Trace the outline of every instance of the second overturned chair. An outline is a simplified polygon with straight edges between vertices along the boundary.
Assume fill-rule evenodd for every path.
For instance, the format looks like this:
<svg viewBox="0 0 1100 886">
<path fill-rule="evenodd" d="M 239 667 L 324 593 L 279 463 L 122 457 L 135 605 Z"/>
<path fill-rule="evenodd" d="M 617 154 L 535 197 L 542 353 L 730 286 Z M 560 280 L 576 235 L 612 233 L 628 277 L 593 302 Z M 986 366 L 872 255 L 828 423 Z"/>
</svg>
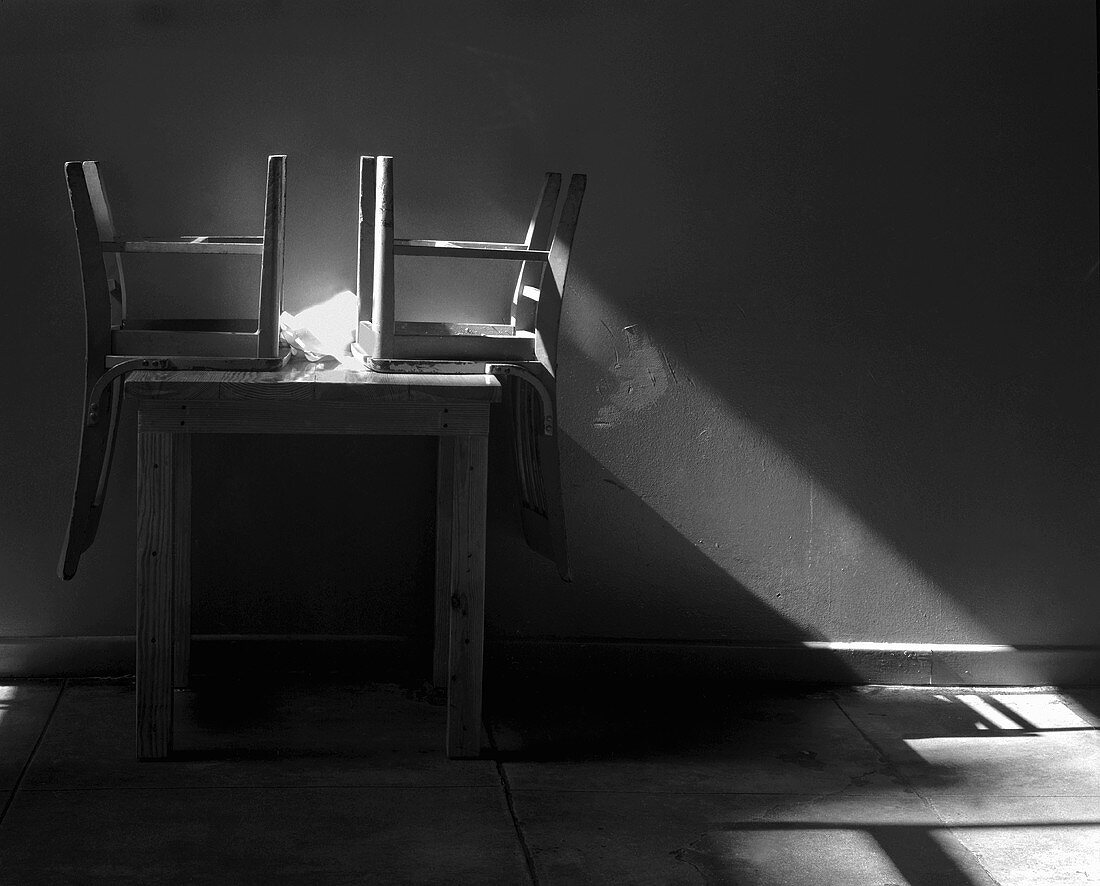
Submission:
<svg viewBox="0 0 1100 886">
<path fill-rule="evenodd" d="M 559 325 L 572 245 L 587 180 L 585 175 L 574 174 L 561 201 L 562 174 L 547 173 L 523 242 L 506 243 L 462 240 L 396 239 L 392 156 L 363 156 L 360 165 L 358 284 L 360 311 L 356 349 L 375 371 L 407 373 L 486 373 L 504 380 L 510 433 L 517 472 L 523 530 L 529 546 L 554 562 L 563 580 L 569 578 L 557 437 L 557 378 Z M 521 262 L 507 324 L 401 321 L 395 315 L 394 260 L 396 256 L 441 257 Z M 448 475 L 446 453 L 440 453 L 440 483 L 454 482 Z"/>
</svg>

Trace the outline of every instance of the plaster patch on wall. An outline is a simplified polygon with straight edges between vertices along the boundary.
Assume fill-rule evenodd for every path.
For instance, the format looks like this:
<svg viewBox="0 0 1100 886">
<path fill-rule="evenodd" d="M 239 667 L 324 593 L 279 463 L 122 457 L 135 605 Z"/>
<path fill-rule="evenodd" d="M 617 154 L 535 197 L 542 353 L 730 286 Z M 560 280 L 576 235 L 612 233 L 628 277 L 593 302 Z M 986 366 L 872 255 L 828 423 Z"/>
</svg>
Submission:
<svg viewBox="0 0 1100 886">
<path fill-rule="evenodd" d="M 612 340 L 615 358 L 610 370 L 617 383 L 615 389 L 609 393 L 609 401 L 600 407 L 593 426 L 598 429 L 616 428 L 625 420 L 652 407 L 676 380 L 675 373 L 665 353 L 638 324 L 624 326 L 617 336 L 607 324 L 602 323 Z"/>
</svg>

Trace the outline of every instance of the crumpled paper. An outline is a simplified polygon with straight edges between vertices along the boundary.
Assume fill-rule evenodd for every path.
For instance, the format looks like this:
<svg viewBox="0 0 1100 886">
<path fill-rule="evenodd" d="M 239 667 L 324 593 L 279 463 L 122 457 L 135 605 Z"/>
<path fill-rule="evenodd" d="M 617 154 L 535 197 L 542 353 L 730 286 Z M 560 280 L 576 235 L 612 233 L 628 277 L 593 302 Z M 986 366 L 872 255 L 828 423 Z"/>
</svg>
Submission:
<svg viewBox="0 0 1100 886">
<path fill-rule="evenodd" d="M 301 355 L 311 362 L 317 362 L 330 357 L 342 363 L 362 367 L 362 361 L 351 353 L 351 345 L 355 341 L 358 324 L 359 300 L 355 293 L 345 290 L 320 303 L 295 314 L 285 311 L 280 316 L 280 330 L 283 340 L 289 344 L 295 355 Z"/>
</svg>

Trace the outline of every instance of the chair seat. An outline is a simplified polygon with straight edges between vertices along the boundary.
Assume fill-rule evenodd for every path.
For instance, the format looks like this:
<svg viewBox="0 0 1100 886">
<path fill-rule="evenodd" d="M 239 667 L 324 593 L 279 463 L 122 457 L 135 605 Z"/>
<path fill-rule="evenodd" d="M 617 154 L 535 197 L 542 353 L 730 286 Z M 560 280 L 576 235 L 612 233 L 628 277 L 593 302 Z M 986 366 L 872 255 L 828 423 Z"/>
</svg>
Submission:
<svg viewBox="0 0 1100 886">
<path fill-rule="evenodd" d="M 486 362 L 526 362 L 535 360 L 535 334 L 506 325 L 437 323 L 431 322 L 404 321 L 395 323 L 395 331 L 386 354 L 388 360 L 426 360 L 437 361 L 456 360 Z M 373 352 L 377 335 L 371 321 L 364 320 L 359 323 L 358 345 L 368 354 Z M 490 333 L 482 330 L 498 330 Z"/>
<path fill-rule="evenodd" d="M 255 321 L 180 321 L 183 327 L 173 326 L 171 321 L 157 321 L 146 323 L 128 321 L 125 328 L 111 330 L 111 353 L 119 355 L 187 356 L 231 358 L 252 358 L 256 356 L 260 334 Z"/>
</svg>

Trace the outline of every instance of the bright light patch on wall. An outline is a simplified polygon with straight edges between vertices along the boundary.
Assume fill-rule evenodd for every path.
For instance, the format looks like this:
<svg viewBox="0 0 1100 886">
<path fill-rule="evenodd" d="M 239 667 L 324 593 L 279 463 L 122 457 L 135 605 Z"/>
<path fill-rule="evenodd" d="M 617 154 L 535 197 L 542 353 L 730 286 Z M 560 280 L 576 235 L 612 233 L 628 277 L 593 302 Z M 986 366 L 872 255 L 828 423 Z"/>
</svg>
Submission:
<svg viewBox="0 0 1100 886">
<path fill-rule="evenodd" d="M 8 685 L 4 686 L 0 685 L 0 722 L 1 724 L 9 707 L 7 703 L 14 699 L 17 693 L 17 687 Z"/>
<path fill-rule="evenodd" d="M 636 314 L 606 298 L 578 266 L 570 271 L 563 329 L 569 344 L 597 372 L 572 370 L 567 353 L 562 364 L 563 387 L 585 385 L 570 392 L 561 416 L 562 428 L 627 489 L 634 493 L 712 562 L 812 637 L 836 644 L 832 651 L 877 652 L 990 652 L 1011 650 L 1001 645 L 945 644 L 935 647 L 915 641 L 859 643 L 842 640 L 884 630 L 879 625 L 950 624 L 961 640 L 986 632 L 979 618 L 957 602 L 917 563 L 866 522 L 862 515 L 836 494 L 696 370 L 692 354 L 673 351 L 658 325 L 639 324 Z M 625 436 L 644 434 L 654 451 L 683 452 L 657 478 Z M 891 578 L 890 600 L 903 603 L 885 612 L 881 584 L 883 575 Z M 746 550 L 743 540 L 754 535 L 757 547 Z"/>
</svg>

